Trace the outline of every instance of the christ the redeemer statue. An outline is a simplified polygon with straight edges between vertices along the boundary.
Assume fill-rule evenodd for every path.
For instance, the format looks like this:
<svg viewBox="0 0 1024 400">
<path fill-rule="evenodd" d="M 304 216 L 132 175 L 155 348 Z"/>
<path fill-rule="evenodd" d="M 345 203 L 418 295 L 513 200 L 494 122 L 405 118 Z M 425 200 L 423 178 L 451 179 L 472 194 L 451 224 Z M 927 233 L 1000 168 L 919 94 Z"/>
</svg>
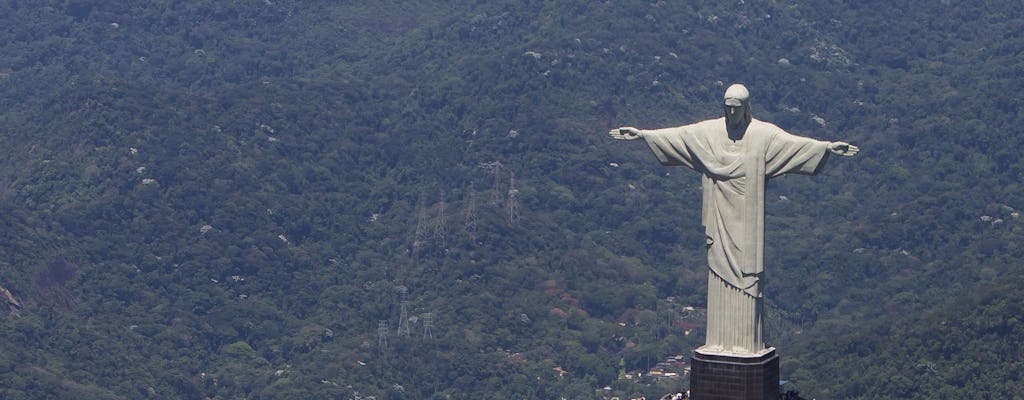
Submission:
<svg viewBox="0 0 1024 400">
<path fill-rule="evenodd" d="M 640 130 L 629 126 L 610 131 L 611 138 L 627 140 L 644 139 L 662 165 L 687 167 L 701 173 L 703 194 L 702 222 L 706 229 L 709 276 L 706 344 L 697 352 L 741 356 L 756 356 L 767 352 L 763 340 L 763 298 L 762 289 L 763 269 L 765 187 L 768 179 L 788 173 L 813 175 L 820 171 L 831 154 L 853 156 L 859 151 L 858 147 L 842 142 L 827 142 L 793 135 L 772 124 L 751 118 L 748 90 L 742 85 L 734 84 L 725 91 L 725 116 L 684 126 L 653 130 Z"/>
</svg>

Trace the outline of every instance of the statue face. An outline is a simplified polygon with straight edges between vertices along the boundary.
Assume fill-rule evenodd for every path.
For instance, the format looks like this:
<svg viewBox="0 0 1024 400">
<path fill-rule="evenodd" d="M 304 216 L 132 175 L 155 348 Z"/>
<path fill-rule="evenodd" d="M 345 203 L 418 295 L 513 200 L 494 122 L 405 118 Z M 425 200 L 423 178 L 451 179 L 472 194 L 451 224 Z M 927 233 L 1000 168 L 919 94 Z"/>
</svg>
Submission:
<svg viewBox="0 0 1024 400">
<path fill-rule="evenodd" d="M 749 100 L 749 91 L 741 84 L 732 84 L 726 91 L 724 96 L 725 110 L 725 116 L 729 129 L 743 129 L 750 123 L 751 119 Z"/>
<path fill-rule="evenodd" d="M 732 105 L 725 105 L 725 116 L 727 124 L 730 127 L 736 128 L 743 127 L 748 122 L 746 117 L 748 113 L 747 112 L 747 105 L 740 105 L 736 106 Z"/>
</svg>

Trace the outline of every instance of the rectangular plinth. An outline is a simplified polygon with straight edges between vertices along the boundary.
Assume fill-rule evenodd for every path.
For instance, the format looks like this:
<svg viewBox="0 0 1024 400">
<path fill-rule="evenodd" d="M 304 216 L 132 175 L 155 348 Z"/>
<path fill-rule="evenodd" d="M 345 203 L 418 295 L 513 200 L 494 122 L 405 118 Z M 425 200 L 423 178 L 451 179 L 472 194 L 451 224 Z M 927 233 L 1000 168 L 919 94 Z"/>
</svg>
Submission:
<svg viewBox="0 0 1024 400">
<path fill-rule="evenodd" d="M 692 359 L 690 385 L 691 400 L 777 400 L 779 396 L 779 357 L 772 349 L 762 355 L 751 357 L 742 357 L 718 354 L 708 354 L 695 351 Z"/>
</svg>

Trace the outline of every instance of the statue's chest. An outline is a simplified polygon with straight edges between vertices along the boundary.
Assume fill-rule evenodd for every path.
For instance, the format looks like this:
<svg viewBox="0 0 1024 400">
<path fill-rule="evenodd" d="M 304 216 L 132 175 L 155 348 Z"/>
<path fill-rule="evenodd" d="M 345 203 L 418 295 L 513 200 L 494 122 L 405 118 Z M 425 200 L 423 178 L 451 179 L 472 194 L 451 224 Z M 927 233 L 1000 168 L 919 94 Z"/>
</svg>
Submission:
<svg viewBox="0 0 1024 400">
<path fill-rule="evenodd" d="M 745 143 L 738 141 L 724 141 L 716 145 L 718 149 L 717 154 L 717 161 L 723 165 L 732 165 L 741 161 L 746 149 Z"/>
<path fill-rule="evenodd" d="M 743 143 L 738 141 L 731 141 L 723 144 L 723 149 L 726 154 L 738 155 L 742 153 L 742 152 L 745 147 Z"/>
<path fill-rule="evenodd" d="M 723 135 L 709 136 L 704 148 L 708 151 L 702 161 L 711 175 L 720 180 L 736 179 L 748 175 L 751 161 L 753 162 L 760 142 L 750 135 L 739 140 L 733 140 Z"/>
</svg>

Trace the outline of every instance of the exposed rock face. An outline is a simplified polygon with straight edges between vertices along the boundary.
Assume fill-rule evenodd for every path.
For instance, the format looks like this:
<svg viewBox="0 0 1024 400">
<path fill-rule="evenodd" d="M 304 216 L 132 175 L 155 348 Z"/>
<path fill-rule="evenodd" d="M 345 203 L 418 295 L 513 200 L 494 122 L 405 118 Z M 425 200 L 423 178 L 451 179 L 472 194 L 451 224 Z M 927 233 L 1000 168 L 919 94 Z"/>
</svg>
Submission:
<svg viewBox="0 0 1024 400">
<path fill-rule="evenodd" d="M 12 293 L 8 290 L 6 288 L 0 287 L 0 298 L 3 298 L 6 302 L 10 312 L 10 315 L 17 316 L 19 315 L 19 312 L 22 307 L 22 305 Z"/>
</svg>

